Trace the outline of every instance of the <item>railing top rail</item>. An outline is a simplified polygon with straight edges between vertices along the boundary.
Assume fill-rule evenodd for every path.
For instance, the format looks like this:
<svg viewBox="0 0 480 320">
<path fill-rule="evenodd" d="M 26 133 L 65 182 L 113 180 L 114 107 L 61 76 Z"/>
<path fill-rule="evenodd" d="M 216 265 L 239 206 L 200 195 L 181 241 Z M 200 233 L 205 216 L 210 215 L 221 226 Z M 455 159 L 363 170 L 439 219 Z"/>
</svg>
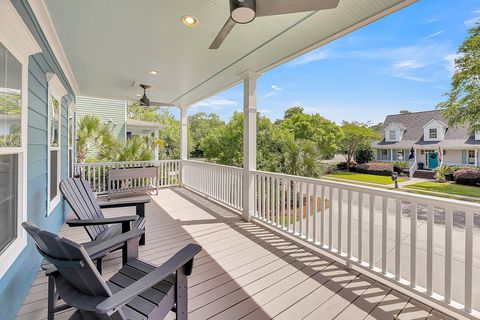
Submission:
<svg viewBox="0 0 480 320">
<path fill-rule="evenodd" d="M 142 164 L 161 163 L 174 162 L 178 162 L 181 160 L 177 159 L 173 159 L 171 160 L 160 160 L 140 161 L 129 161 L 109 162 L 90 162 L 76 163 L 75 166 L 80 167 L 88 166 L 109 165 L 114 165 L 135 164 Z"/>
<path fill-rule="evenodd" d="M 320 179 L 276 173 L 254 170 L 255 173 L 265 176 L 275 176 L 281 178 L 287 178 L 299 182 L 316 184 L 320 183 L 329 187 L 339 188 L 346 190 L 371 194 L 382 197 L 386 197 L 396 199 L 407 202 L 428 205 L 439 208 L 451 209 L 459 211 L 473 212 L 480 213 L 480 204 L 460 200 L 443 198 L 417 194 L 400 191 L 384 189 L 361 185 L 355 185 L 344 182 L 333 181 L 326 179 Z"/>
<path fill-rule="evenodd" d="M 243 171 L 243 168 L 239 167 L 230 166 L 226 165 L 211 163 L 212 162 L 207 162 L 192 160 L 183 160 L 188 163 L 192 163 L 202 165 L 206 165 L 215 167 L 219 167 L 234 170 Z"/>
</svg>

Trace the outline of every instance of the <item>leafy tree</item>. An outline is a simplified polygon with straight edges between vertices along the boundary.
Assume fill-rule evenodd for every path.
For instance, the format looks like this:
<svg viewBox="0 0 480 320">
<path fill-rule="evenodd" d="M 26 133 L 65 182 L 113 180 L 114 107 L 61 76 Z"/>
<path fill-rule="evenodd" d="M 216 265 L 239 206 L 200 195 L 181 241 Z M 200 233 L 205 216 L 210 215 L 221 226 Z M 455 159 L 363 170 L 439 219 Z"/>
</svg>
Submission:
<svg viewBox="0 0 480 320">
<path fill-rule="evenodd" d="M 350 165 L 359 147 L 369 143 L 373 140 L 381 138 L 380 137 L 379 133 L 375 131 L 367 125 L 362 123 L 356 122 L 343 122 L 341 127 L 343 132 L 343 138 L 340 143 L 342 152 L 343 150 L 346 154 L 347 165 Z"/>
<path fill-rule="evenodd" d="M 174 118 L 174 116 L 170 114 L 169 109 L 164 107 L 154 107 L 156 106 L 146 107 L 142 106 L 137 102 L 129 104 L 127 112 L 129 118 L 139 120 L 163 124 L 165 127 L 159 131 L 159 139 L 158 144 L 164 147 L 161 151 L 161 157 L 164 156 L 171 159 L 179 158 L 180 154 L 180 122 Z"/>
<path fill-rule="evenodd" d="M 450 126 L 467 124 L 471 133 L 480 129 L 480 19 L 475 26 L 469 30 L 469 36 L 459 47 L 457 52 L 459 56 L 455 61 L 455 71 L 452 78 L 450 92 L 445 95 L 449 98 L 444 102 L 440 103 L 437 107 L 443 110 L 446 118 Z"/>
<path fill-rule="evenodd" d="M 220 120 L 217 114 L 213 113 L 208 114 L 203 112 L 199 112 L 188 117 L 189 136 L 191 137 L 192 146 L 191 149 L 191 157 L 204 157 L 204 152 L 200 146 L 201 139 L 209 134 L 213 130 L 226 124 L 221 120 Z"/>
<path fill-rule="evenodd" d="M 88 152 L 98 152 L 102 148 L 107 148 L 115 143 L 115 137 L 111 133 L 111 129 L 109 125 L 101 123 L 101 121 L 99 117 L 91 115 L 87 115 L 79 119 L 77 131 L 77 140 L 76 142 L 78 162 L 85 162 Z"/>
<path fill-rule="evenodd" d="M 292 133 L 295 140 L 307 140 L 314 143 L 318 149 L 318 154 L 321 159 L 329 159 L 333 157 L 338 149 L 338 145 L 342 137 L 342 133 L 339 127 L 333 122 L 322 117 L 318 114 L 305 114 L 303 107 L 294 107 L 286 110 L 285 112 L 284 119 L 276 123 L 280 126 L 280 127 Z"/>
<path fill-rule="evenodd" d="M 371 162 L 374 158 L 374 150 L 370 143 L 364 143 L 366 144 L 362 144 L 358 147 L 354 156 L 356 162 L 360 164 Z"/>
</svg>

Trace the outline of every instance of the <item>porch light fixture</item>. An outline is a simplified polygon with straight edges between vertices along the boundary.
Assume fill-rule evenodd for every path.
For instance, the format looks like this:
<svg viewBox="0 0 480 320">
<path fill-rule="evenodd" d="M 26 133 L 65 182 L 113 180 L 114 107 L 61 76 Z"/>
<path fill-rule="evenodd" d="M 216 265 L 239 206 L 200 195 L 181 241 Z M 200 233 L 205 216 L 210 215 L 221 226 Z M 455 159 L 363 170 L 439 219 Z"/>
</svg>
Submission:
<svg viewBox="0 0 480 320">
<path fill-rule="evenodd" d="M 154 76 L 158 75 L 158 72 L 154 70 L 150 70 L 149 73 L 151 75 L 156 75 Z"/>
<path fill-rule="evenodd" d="M 191 16 L 183 16 L 181 20 L 182 20 L 183 24 L 189 27 L 194 27 L 198 25 L 198 20 L 195 18 Z"/>
</svg>

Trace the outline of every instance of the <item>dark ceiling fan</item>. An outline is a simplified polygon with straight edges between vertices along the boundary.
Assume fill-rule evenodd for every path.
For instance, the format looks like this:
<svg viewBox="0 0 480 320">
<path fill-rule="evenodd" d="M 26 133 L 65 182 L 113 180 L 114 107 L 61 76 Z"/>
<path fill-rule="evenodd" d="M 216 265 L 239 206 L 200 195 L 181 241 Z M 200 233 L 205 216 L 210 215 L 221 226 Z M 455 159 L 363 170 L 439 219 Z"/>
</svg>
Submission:
<svg viewBox="0 0 480 320">
<path fill-rule="evenodd" d="M 139 101 L 141 106 L 150 106 L 150 100 L 148 98 L 146 94 L 146 90 L 150 88 L 151 86 L 143 84 L 140 84 L 140 86 L 144 91 L 142 98 Z"/>
<path fill-rule="evenodd" d="M 336 8 L 340 0 L 230 0 L 230 16 L 229 18 L 208 49 L 218 49 L 235 25 L 236 24 L 246 24 L 251 22 L 257 17 L 278 15 L 302 12 L 316 11 L 321 10 Z"/>
</svg>

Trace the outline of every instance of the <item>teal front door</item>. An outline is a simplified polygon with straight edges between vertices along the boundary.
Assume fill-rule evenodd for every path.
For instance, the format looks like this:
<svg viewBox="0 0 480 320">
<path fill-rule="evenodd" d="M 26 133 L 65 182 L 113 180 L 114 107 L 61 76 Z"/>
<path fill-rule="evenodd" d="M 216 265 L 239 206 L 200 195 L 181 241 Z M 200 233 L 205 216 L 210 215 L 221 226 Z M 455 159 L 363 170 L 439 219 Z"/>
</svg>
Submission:
<svg viewBox="0 0 480 320">
<path fill-rule="evenodd" d="M 430 169 L 434 169 L 438 167 L 438 153 L 436 152 L 430 152 L 428 155 L 428 166 Z"/>
</svg>

